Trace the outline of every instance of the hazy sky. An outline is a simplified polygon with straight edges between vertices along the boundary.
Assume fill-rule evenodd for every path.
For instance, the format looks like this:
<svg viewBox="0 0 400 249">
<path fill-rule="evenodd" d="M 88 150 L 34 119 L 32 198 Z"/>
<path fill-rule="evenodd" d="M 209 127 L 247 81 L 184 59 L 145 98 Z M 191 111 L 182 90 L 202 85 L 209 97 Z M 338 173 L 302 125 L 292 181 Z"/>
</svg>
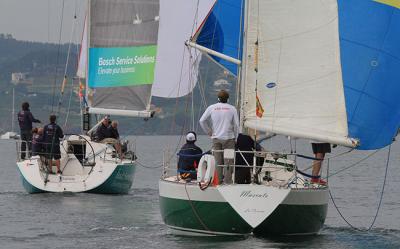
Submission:
<svg viewBox="0 0 400 249">
<path fill-rule="evenodd" d="M 58 43 L 59 38 L 63 1 L 64 3 L 64 19 L 62 29 L 62 42 L 69 42 L 71 38 L 72 27 L 75 27 L 73 38 L 73 42 L 80 42 L 83 29 L 83 25 L 87 3 L 87 0 L 0 0 L 0 33 L 8 34 L 12 34 L 15 39 L 22 40 L 37 41 Z M 73 18 L 76 10 L 77 18 L 75 23 Z"/>
</svg>

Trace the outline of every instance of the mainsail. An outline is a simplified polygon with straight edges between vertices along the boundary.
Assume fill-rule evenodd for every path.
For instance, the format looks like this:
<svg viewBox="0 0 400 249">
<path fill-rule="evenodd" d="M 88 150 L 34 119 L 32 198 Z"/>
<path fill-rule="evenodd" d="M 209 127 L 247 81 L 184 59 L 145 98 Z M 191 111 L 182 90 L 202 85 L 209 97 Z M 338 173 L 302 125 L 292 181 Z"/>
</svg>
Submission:
<svg viewBox="0 0 400 249">
<path fill-rule="evenodd" d="M 351 146 L 352 142 L 347 137 L 347 121 L 341 74 L 337 8 L 336 0 L 312 0 L 306 1 L 275 0 L 271 1 L 249 1 L 248 8 L 248 33 L 246 43 L 247 58 L 245 71 L 244 106 L 245 126 L 274 133 L 313 139 Z M 265 111 L 261 118 L 256 116 L 256 101 L 257 95 Z"/>
<path fill-rule="evenodd" d="M 88 38 L 89 50 L 87 76 L 89 113 L 114 114 L 128 116 L 149 116 L 151 90 L 154 79 L 154 71 L 156 59 L 159 19 L 159 0 L 91 0 L 89 4 Z"/>
</svg>

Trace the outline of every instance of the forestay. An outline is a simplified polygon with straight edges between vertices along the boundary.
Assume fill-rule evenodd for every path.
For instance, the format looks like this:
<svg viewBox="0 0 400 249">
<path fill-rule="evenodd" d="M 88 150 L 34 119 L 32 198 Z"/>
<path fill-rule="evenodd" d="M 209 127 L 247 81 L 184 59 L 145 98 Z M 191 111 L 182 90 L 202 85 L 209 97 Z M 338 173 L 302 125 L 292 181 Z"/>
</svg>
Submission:
<svg viewBox="0 0 400 249">
<path fill-rule="evenodd" d="M 156 59 L 159 19 L 159 0 L 91 0 L 89 6 L 89 61 L 87 86 L 88 84 L 88 99 L 90 107 L 89 111 L 93 113 L 104 113 L 131 116 L 144 116 L 149 113 L 152 86 L 154 79 L 154 71 Z"/>
</svg>

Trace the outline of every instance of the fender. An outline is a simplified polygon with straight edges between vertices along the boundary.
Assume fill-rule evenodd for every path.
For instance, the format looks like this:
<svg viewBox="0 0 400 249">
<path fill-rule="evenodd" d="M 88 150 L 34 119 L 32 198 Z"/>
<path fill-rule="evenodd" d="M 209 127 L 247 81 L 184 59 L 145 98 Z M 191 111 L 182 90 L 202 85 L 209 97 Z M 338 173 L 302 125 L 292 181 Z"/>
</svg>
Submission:
<svg viewBox="0 0 400 249">
<path fill-rule="evenodd" d="M 202 156 L 199 162 L 197 176 L 197 180 L 199 183 L 204 182 L 209 182 L 214 177 L 215 167 L 215 159 L 213 155 L 212 155 L 207 154 Z"/>
</svg>

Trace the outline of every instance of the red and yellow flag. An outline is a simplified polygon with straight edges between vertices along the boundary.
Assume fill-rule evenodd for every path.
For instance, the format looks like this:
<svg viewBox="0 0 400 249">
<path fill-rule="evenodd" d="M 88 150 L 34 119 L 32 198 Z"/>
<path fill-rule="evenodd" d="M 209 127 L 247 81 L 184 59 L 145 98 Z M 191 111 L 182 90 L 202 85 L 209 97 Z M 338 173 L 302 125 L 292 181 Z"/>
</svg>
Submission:
<svg viewBox="0 0 400 249">
<path fill-rule="evenodd" d="M 82 98 L 85 94 L 85 86 L 80 80 L 79 85 L 79 97 Z"/>
<path fill-rule="evenodd" d="M 262 118 L 264 111 L 264 110 L 259 99 L 258 95 L 256 95 L 256 116 L 260 118 Z"/>
</svg>

